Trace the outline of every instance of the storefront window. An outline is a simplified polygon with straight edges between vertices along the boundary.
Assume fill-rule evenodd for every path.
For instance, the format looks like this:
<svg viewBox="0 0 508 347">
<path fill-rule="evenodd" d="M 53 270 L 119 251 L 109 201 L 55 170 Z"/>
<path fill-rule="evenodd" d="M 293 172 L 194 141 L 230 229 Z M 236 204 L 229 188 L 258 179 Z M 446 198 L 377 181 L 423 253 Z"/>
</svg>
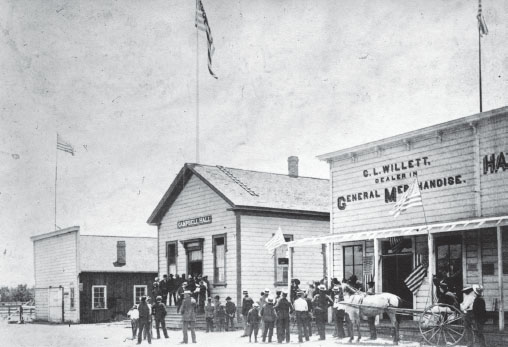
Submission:
<svg viewBox="0 0 508 347">
<path fill-rule="evenodd" d="M 222 284 L 226 282 L 226 277 L 225 279 L 226 271 L 225 273 L 226 265 L 226 235 L 226 234 L 213 236 L 214 258 L 214 284 Z"/>
<path fill-rule="evenodd" d="M 353 245 L 351 246 L 343 246 L 344 268 L 344 278 L 348 280 L 354 275 L 356 276 L 358 280 L 361 280 L 363 276 L 363 245 Z"/>
<path fill-rule="evenodd" d="M 445 280 L 450 290 L 457 295 L 460 296 L 463 285 L 462 272 L 462 241 L 460 236 L 453 236 L 436 239 L 436 275 L 439 280 Z"/>
<path fill-rule="evenodd" d="M 275 267 L 276 285 L 287 285 L 289 276 L 289 260 L 288 247 L 285 245 L 278 247 L 275 251 Z M 284 238 L 287 243 L 293 240 L 293 235 L 289 235 L 285 234 Z"/>
</svg>

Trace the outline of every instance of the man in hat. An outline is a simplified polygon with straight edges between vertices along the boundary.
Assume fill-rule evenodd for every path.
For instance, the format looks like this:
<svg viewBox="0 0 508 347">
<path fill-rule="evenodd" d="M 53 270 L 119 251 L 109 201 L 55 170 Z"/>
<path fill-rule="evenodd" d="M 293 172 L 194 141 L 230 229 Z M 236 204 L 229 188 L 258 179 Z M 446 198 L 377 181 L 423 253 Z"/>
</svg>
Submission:
<svg viewBox="0 0 508 347">
<path fill-rule="evenodd" d="M 165 322 L 165 318 L 167 313 L 166 308 L 163 302 L 161 301 L 163 300 L 162 296 L 157 296 L 156 301 L 156 302 L 152 307 L 152 315 L 154 316 L 157 336 L 157 339 L 160 339 L 160 333 L 159 328 L 162 327 L 163 333 L 166 339 L 167 338 L 169 337 L 167 331 Z"/>
<path fill-rule="evenodd" d="M 313 311 L 313 301 L 314 295 L 312 294 L 316 291 L 314 290 L 310 291 L 310 286 L 305 296 L 306 303 L 307 301 L 308 310 L 305 322 L 306 325 L 309 333 L 309 336 L 312 336 L 312 325 L 313 315 L 312 317 Z"/>
<path fill-rule="evenodd" d="M 130 318 L 131 320 L 131 325 L 133 336 L 132 340 L 136 339 L 137 337 L 137 333 L 139 320 L 139 316 L 138 305 L 134 305 L 131 309 L 127 314 Z"/>
<path fill-rule="evenodd" d="M 328 306 L 333 304 L 333 300 L 326 294 L 326 289 L 325 285 L 321 284 L 318 286 L 319 294 L 315 295 L 314 300 L 313 298 L 314 313 L 316 320 L 316 325 L 320 336 L 319 340 L 325 340 L 326 336 L 325 335 L 325 325 L 327 321 L 327 314 Z"/>
<path fill-rule="evenodd" d="M 214 323 L 213 325 L 214 318 L 214 314 L 215 308 L 212 303 L 212 299 L 210 296 L 207 300 L 207 304 L 205 307 L 205 312 L 206 328 L 206 332 L 213 332 L 214 330 Z"/>
<path fill-rule="evenodd" d="M 167 303 L 167 298 L 169 290 L 169 286 L 168 277 L 165 273 L 163 276 L 163 279 L 159 281 L 159 295 L 162 296 L 162 303 L 165 304 Z"/>
<path fill-rule="evenodd" d="M 479 285 L 474 285 L 471 287 L 467 287 L 463 289 L 464 299 L 461 304 L 461 308 L 465 313 L 465 324 L 466 340 L 468 344 L 468 347 L 472 347 L 474 343 L 474 339 L 475 335 L 481 347 L 485 347 L 486 344 L 483 332 L 483 327 L 487 318 L 485 302 L 483 298 L 483 287 Z"/>
<path fill-rule="evenodd" d="M 178 279 L 175 279 L 173 274 L 169 274 L 168 285 L 168 294 L 169 298 L 168 305 L 171 306 L 172 304 L 176 306 L 176 301 L 177 303 L 176 296 L 176 290 L 178 289 L 177 280 Z"/>
<path fill-rule="evenodd" d="M 340 282 L 332 288 L 334 304 L 333 303 L 335 323 L 336 337 L 341 338 L 345 337 L 344 327 L 343 327 L 345 311 L 343 305 L 340 304 L 340 302 L 344 301 L 344 297 L 342 288 Z"/>
<path fill-rule="evenodd" d="M 242 301 L 242 319 L 244 327 L 244 332 L 242 336 L 243 337 L 249 336 L 250 335 L 249 331 L 249 327 L 248 323 L 247 316 L 249 312 L 253 306 L 254 302 L 252 298 L 248 295 L 248 291 L 244 289 L 243 293 L 244 297 Z M 257 338 L 256 336 L 256 340 L 257 342 Z"/>
<path fill-rule="evenodd" d="M 225 331 L 229 331 L 230 328 L 233 332 L 235 329 L 234 320 L 236 313 L 236 306 L 232 301 L 231 297 L 228 296 L 226 299 L 225 312 L 226 310 L 226 322 Z"/>
<path fill-rule="evenodd" d="M 289 325 L 290 315 L 294 310 L 292 305 L 287 298 L 288 294 L 287 290 L 282 290 L 282 297 L 278 301 L 274 308 L 276 309 L 277 315 L 277 334 L 278 342 L 282 343 L 285 337 L 286 342 L 289 343 L 290 341 L 290 334 Z"/>
<path fill-rule="evenodd" d="M 270 290 L 266 288 L 263 292 L 260 293 L 261 296 L 259 300 L 260 310 L 262 310 L 265 305 L 266 305 L 268 296 L 270 292 Z M 262 320 L 261 319 L 260 326 L 261 331 L 264 331 L 264 321 Z"/>
<path fill-rule="evenodd" d="M 298 339 L 300 343 L 303 343 L 303 336 L 305 336 L 305 340 L 309 342 L 309 334 L 307 326 L 307 321 L 306 323 L 308 312 L 308 307 L 307 302 L 304 298 L 304 292 L 300 290 L 297 293 L 297 298 L 294 303 L 294 309 L 296 312 L 296 319 L 298 330 Z"/>
<path fill-rule="evenodd" d="M 195 319 L 196 321 L 195 313 L 196 303 L 195 299 L 191 297 L 191 292 L 188 290 L 184 290 L 184 297 L 181 308 L 182 319 L 182 323 L 183 339 L 182 343 L 187 344 L 188 342 L 188 330 L 190 327 L 192 342 L 196 344 L 195 325 Z"/>
<path fill-rule="evenodd" d="M 178 298 L 177 313 L 179 313 L 184 297 L 184 293 L 186 289 L 187 291 L 187 282 L 185 281 L 183 282 L 182 282 L 180 287 L 178 288 L 177 293 Z"/>
<path fill-rule="evenodd" d="M 274 323 L 277 318 L 276 312 L 273 306 L 273 302 L 274 302 L 273 298 L 269 297 L 268 296 L 266 305 L 261 309 L 261 317 L 264 324 L 262 339 L 263 343 L 266 342 L 267 332 L 268 334 L 268 342 L 271 343 L 273 334 Z"/>
<path fill-rule="evenodd" d="M 150 308 L 148 307 L 147 300 L 146 296 L 142 296 L 144 297 L 141 297 L 141 301 L 138 307 L 139 317 L 139 321 L 138 340 L 137 344 L 141 344 L 142 339 L 143 331 L 146 331 L 147 339 L 149 344 L 151 344 L 151 334 L 149 331 L 151 328 L 149 324 L 150 322 Z"/>
</svg>

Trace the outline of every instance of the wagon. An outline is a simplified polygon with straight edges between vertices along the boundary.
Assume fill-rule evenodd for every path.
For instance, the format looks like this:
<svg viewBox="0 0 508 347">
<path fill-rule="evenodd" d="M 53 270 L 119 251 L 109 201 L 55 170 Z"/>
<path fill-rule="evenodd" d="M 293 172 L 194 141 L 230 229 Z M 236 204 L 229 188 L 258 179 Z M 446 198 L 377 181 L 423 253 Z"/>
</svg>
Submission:
<svg viewBox="0 0 508 347">
<path fill-rule="evenodd" d="M 453 346 L 461 342 L 465 334 L 464 314 L 456 308 L 446 304 L 436 303 L 427 307 L 422 311 L 410 309 L 389 307 L 385 308 L 385 312 L 392 312 L 398 315 L 417 317 L 420 333 L 422 337 L 429 345 L 436 346 Z M 342 305 L 354 307 L 361 309 L 368 309 L 373 307 L 366 305 L 341 302 Z"/>
</svg>

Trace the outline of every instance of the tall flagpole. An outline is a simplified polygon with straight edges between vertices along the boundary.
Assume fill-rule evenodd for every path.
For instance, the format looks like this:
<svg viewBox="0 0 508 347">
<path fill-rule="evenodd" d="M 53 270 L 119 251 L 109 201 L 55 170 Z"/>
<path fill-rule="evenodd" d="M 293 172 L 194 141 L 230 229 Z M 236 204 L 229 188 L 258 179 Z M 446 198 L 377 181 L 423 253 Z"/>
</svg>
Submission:
<svg viewBox="0 0 508 347">
<path fill-rule="evenodd" d="M 199 31 L 196 20 L 196 163 L 199 163 L 200 160 L 199 155 Z M 199 8 L 199 0 L 196 0 L 196 15 L 197 17 L 197 12 Z"/>
<path fill-rule="evenodd" d="M 478 26 L 478 32 L 479 58 L 479 100 L 480 112 L 482 112 L 482 75 L 481 52 L 481 28 L 479 24 Z M 480 7 L 481 5 L 481 0 L 480 2 Z"/>
<path fill-rule="evenodd" d="M 54 226 L 56 231 L 57 229 L 57 177 L 58 157 L 58 132 L 57 135 L 55 148 L 56 150 L 55 171 L 55 191 L 54 202 L 55 200 L 54 207 Z"/>
</svg>

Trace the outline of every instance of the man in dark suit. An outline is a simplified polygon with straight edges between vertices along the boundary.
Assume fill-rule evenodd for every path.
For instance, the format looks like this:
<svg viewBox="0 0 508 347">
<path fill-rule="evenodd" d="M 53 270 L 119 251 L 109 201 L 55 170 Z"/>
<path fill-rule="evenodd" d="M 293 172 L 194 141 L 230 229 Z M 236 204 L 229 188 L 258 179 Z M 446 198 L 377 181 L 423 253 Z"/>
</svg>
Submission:
<svg viewBox="0 0 508 347">
<path fill-rule="evenodd" d="M 167 298 L 169 289 L 169 285 L 167 275 L 165 274 L 164 273 L 163 278 L 159 283 L 159 291 L 160 291 L 159 295 L 162 296 L 162 303 L 167 304 Z"/>
<path fill-rule="evenodd" d="M 140 303 L 138 307 L 139 317 L 139 321 L 138 340 L 137 344 L 141 344 L 142 339 L 143 331 L 147 330 L 147 339 L 149 344 L 151 344 L 151 334 L 149 330 L 151 329 L 150 322 L 150 309 L 146 301 L 146 296 L 143 296 Z"/>
<path fill-rule="evenodd" d="M 242 301 L 242 313 L 244 329 L 244 333 L 243 333 L 242 337 L 245 337 L 250 335 L 247 316 L 254 303 L 253 299 L 248 295 L 248 292 L 249 291 L 245 290 L 243 291 L 244 297 Z"/>
<path fill-rule="evenodd" d="M 160 339 L 160 333 L 159 328 L 162 327 L 163 333 L 166 339 L 167 337 L 168 339 L 168 335 L 165 323 L 165 318 L 167 313 L 166 308 L 163 302 L 161 301 L 163 300 L 161 296 L 156 297 L 156 302 L 152 307 L 152 313 L 154 317 L 157 335 L 157 339 Z"/>
<path fill-rule="evenodd" d="M 287 290 L 282 290 L 282 297 L 278 301 L 274 308 L 276 309 L 277 313 L 277 334 L 278 342 L 282 343 L 285 337 L 286 342 L 289 343 L 290 341 L 290 336 L 289 325 L 290 315 L 293 311 L 293 307 L 287 298 L 288 294 Z M 278 332 L 280 328 L 280 333 Z"/>
<path fill-rule="evenodd" d="M 182 321 L 183 339 L 182 343 L 187 344 L 188 342 L 188 330 L 190 327 L 192 342 L 196 344 L 195 325 L 195 320 L 196 320 L 195 316 L 196 300 L 191 297 L 191 292 L 185 289 L 184 293 L 184 297 L 180 311 L 182 315 Z"/>
</svg>

